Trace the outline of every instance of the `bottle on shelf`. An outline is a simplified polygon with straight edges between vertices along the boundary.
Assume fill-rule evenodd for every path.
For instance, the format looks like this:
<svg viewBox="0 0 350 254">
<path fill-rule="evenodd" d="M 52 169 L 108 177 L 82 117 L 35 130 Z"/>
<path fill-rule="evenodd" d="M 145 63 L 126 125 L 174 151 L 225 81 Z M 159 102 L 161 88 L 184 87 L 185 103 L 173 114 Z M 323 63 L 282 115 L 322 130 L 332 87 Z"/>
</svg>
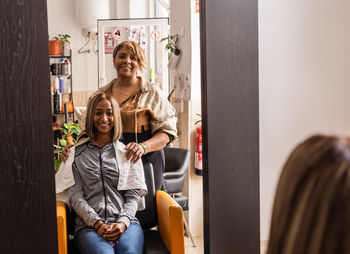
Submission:
<svg viewBox="0 0 350 254">
<path fill-rule="evenodd" d="M 56 89 L 55 92 L 53 95 L 53 113 L 57 114 L 60 113 L 60 106 L 59 95 Z"/>
<path fill-rule="evenodd" d="M 66 67 L 68 71 L 68 75 L 71 75 L 71 64 L 66 58 L 65 63 L 65 65 L 68 67 Z"/>
<path fill-rule="evenodd" d="M 64 82 L 63 78 L 59 78 L 59 88 L 60 94 L 63 94 L 64 92 Z"/>
<path fill-rule="evenodd" d="M 63 75 L 67 75 L 69 74 L 69 70 L 68 61 L 63 59 L 62 57 L 61 62 L 61 74 Z"/>
<path fill-rule="evenodd" d="M 74 117 L 73 113 L 74 111 L 73 107 L 72 92 L 72 88 L 71 57 L 71 53 L 67 56 L 62 55 L 60 56 L 50 56 L 51 85 L 51 89 L 52 99 L 51 101 L 52 105 L 52 112 L 54 115 L 59 114 L 59 119 L 62 120 L 62 116 L 65 116 L 65 121 L 67 121 L 67 113 L 69 118 L 71 118 L 74 122 Z"/>
<path fill-rule="evenodd" d="M 62 102 L 63 100 L 63 94 L 59 93 L 58 92 L 59 100 L 58 98 L 59 108 L 59 113 L 63 112 Z"/>
<path fill-rule="evenodd" d="M 53 81 L 53 86 L 56 92 L 57 91 L 58 93 L 60 85 L 59 84 L 59 79 L 56 75 L 55 77 L 54 75 L 53 79 L 52 83 Z"/>
</svg>

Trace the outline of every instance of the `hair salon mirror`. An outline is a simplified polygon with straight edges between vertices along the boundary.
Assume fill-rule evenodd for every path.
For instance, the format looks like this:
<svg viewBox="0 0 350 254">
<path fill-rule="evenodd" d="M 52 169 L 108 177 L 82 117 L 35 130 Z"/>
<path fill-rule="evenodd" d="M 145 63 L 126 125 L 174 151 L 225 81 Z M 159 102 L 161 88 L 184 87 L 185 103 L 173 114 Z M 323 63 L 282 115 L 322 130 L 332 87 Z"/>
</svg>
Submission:
<svg viewBox="0 0 350 254">
<path fill-rule="evenodd" d="M 128 40 L 134 41 L 138 43 L 144 51 L 147 59 L 147 64 L 143 72 L 137 74 L 149 80 L 158 84 L 162 89 L 164 94 L 168 94 L 169 88 L 169 78 L 167 65 L 168 63 L 168 58 L 165 49 L 165 41 L 161 42 L 161 38 L 168 37 L 169 31 L 168 18 L 157 18 L 153 19 L 120 19 L 98 20 L 98 67 L 99 87 L 103 86 L 116 77 L 117 74 L 114 68 L 113 61 L 113 50 L 116 45 L 123 41 Z"/>
</svg>

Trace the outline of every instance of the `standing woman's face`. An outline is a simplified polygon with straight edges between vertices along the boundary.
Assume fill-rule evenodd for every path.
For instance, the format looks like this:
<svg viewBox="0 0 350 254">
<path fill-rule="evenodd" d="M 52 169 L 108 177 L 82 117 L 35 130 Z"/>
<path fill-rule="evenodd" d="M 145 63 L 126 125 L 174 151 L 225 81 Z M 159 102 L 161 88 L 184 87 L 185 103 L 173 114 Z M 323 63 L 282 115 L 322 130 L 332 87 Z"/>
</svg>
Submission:
<svg viewBox="0 0 350 254">
<path fill-rule="evenodd" d="M 137 56 L 127 49 L 123 48 L 121 48 L 117 53 L 117 54 L 114 60 L 114 65 L 117 71 L 118 77 L 132 77 L 136 76 L 136 73 L 139 69 L 139 65 L 138 61 Z"/>
<path fill-rule="evenodd" d="M 110 101 L 104 98 L 96 105 L 96 106 L 94 114 L 94 120 L 93 118 L 95 133 L 95 135 L 103 134 L 107 134 L 110 133 L 114 126 L 114 122 L 113 111 L 112 106 Z"/>
</svg>

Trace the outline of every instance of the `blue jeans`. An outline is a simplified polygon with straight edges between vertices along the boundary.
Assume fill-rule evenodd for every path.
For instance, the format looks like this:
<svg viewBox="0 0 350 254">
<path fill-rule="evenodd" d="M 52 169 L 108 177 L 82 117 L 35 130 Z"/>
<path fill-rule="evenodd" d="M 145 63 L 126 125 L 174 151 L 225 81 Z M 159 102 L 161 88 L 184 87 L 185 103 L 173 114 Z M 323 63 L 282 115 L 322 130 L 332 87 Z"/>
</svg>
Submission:
<svg viewBox="0 0 350 254">
<path fill-rule="evenodd" d="M 144 234 L 141 227 L 138 223 L 132 222 L 127 229 L 118 240 L 118 242 L 114 248 L 112 245 L 95 231 L 87 228 L 83 228 L 75 232 L 74 242 L 79 251 L 84 254 L 141 254 L 143 253 Z"/>
</svg>

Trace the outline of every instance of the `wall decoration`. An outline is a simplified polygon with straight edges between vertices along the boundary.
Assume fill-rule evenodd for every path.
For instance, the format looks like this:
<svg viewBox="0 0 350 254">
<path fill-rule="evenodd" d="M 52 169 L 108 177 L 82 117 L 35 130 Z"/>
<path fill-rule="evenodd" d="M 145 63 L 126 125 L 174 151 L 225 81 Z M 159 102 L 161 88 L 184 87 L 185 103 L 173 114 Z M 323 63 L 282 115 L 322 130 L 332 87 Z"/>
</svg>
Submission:
<svg viewBox="0 0 350 254">
<path fill-rule="evenodd" d="M 151 33 L 151 38 L 156 41 L 160 39 L 160 31 L 158 30 L 153 30 Z"/>
<path fill-rule="evenodd" d="M 122 35 L 122 30 L 120 28 L 116 28 L 112 30 L 112 37 L 116 40 L 118 40 Z"/>
<path fill-rule="evenodd" d="M 104 42 L 105 54 L 112 54 L 114 49 L 114 40 L 112 36 L 112 33 L 110 32 L 105 32 L 104 35 Z"/>
</svg>

